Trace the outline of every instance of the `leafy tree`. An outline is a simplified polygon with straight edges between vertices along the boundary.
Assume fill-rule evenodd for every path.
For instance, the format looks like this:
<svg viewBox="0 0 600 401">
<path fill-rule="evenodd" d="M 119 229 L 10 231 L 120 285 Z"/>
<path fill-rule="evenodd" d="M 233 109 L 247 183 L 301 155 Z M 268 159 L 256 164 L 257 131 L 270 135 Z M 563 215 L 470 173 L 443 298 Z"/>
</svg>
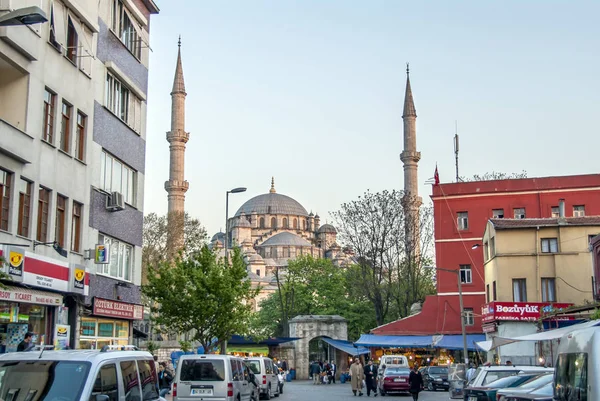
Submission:
<svg viewBox="0 0 600 401">
<path fill-rule="evenodd" d="M 189 333 L 189 340 L 200 343 L 207 350 L 211 349 L 211 344 L 215 338 L 222 342 L 235 334 L 247 334 L 249 326 L 250 302 L 259 292 L 251 288 L 251 284 L 247 277 L 246 267 L 239 249 L 235 249 L 231 258 L 231 262 L 227 264 L 216 256 L 206 245 L 197 252 L 177 258 L 174 262 L 162 261 L 156 265 L 148 264 L 147 284 L 142 287 L 143 294 L 151 300 L 152 319 L 158 327 L 167 328 L 172 333 Z"/>
<path fill-rule="evenodd" d="M 521 179 L 529 177 L 527 173 L 524 169 L 521 173 L 509 173 L 497 172 L 493 171 L 484 173 L 480 175 L 476 174 L 471 177 L 458 177 L 461 182 L 486 181 L 494 180 Z"/>
</svg>

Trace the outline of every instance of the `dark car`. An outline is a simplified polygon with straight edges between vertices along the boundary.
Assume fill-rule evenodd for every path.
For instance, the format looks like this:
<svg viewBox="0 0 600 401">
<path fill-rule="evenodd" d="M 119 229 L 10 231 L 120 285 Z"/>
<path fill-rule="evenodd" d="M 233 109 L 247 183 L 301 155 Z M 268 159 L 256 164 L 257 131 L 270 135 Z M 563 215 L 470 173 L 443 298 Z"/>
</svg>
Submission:
<svg viewBox="0 0 600 401">
<path fill-rule="evenodd" d="M 378 382 L 379 393 L 383 396 L 388 393 L 409 393 L 409 382 L 410 368 L 394 368 L 387 368 L 385 369 L 381 378 Z"/>
<path fill-rule="evenodd" d="M 436 391 L 440 388 L 447 391 L 449 390 L 448 371 L 448 367 L 438 366 L 428 366 L 422 371 L 422 375 L 425 388 L 430 391 Z"/>
<path fill-rule="evenodd" d="M 523 393 L 513 395 L 507 394 L 505 400 L 508 401 L 552 401 L 553 399 L 554 385 L 553 381 L 531 392 L 526 394 L 521 394 Z"/>
<path fill-rule="evenodd" d="M 488 384 L 484 387 L 468 387 L 463 390 L 464 401 L 485 401 L 496 400 L 496 394 L 499 389 L 511 388 L 512 387 L 517 387 L 527 381 L 539 375 L 531 372 L 531 374 L 524 374 L 511 376 L 502 378 Z"/>
</svg>

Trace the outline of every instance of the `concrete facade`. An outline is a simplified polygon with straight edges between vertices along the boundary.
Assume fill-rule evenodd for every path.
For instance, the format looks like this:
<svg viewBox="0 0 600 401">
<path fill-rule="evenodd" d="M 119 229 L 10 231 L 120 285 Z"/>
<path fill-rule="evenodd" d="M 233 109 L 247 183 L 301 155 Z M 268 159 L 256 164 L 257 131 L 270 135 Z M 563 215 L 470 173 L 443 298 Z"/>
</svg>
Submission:
<svg viewBox="0 0 600 401">
<path fill-rule="evenodd" d="M 300 337 L 300 339 L 294 342 L 294 359 L 288 359 L 289 366 L 296 368 L 296 377 L 301 380 L 308 379 L 309 357 L 309 344 L 311 340 L 320 337 L 327 337 L 332 339 L 347 340 L 347 322 L 343 317 L 335 315 L 321 316 L 323 315 L 302 315 L 294 318 L 289 321 L 289 327 L 290 337 Z M 338 372 L 345 370 L 348 365 L 343 363 L 345 359 L 342 360 L 338 359 Z"/>
</svg>

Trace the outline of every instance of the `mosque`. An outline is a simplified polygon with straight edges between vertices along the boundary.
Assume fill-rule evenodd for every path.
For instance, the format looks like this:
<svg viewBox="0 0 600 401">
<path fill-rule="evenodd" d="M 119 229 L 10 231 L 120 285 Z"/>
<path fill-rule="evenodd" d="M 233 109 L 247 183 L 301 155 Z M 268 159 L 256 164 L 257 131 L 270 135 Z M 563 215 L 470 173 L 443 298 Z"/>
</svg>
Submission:
<svg viewBox="0 0 600 401">
<path fill-rule="evenodd" d="M 289 261 L 303 255 L 310 255 L 316 258 L 329 258 L 336 266 L 345 267 L 352 259 L 352 252 L 348 249 L 342 249 L 337 242 L 337 230 L 332 224 L 320 224 L 320 218 L 318 214 L 309 213 L 299 202 L 290 197 L 276 192 L 274 178 L 272 178 L 270 192 L 253 197 L 245 202 L 228 222 L 229 232 L 228 247 L 240 247 L 243 251 L 248 268 L 249 277 L 255 287 L 261 286 L 261 290 L 253 305 L 255 310 L 259 309 L 260 302 L 276 291 L 277 287 L 275 275 L 277 271 L 284 275 Z M 224 255 L 225 233 L 219 232 L 212 237 L 210 247 L 220 254 Z"/>
</svg>

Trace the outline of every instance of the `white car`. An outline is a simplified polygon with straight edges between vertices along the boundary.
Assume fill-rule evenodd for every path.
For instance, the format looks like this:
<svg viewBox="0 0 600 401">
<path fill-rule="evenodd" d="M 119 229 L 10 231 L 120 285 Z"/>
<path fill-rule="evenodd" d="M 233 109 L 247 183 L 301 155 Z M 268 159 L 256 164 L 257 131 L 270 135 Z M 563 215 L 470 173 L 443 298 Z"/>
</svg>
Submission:
<svg viewBox="0 0 600 401">
<path fill-rule="evenodd" d="M 550 373 L 555 370 L 552 368 L 547 368 L 536 366 L 484 366 L 478 368 L 473 377 L 467 384 L 467 387 L 485 387 L 485 385 L 492 382 L 505 377 L 516 375 L 522 372 L 526 373 L 539 372 L 540 374 L 545 373 Z"/>
</svg>

